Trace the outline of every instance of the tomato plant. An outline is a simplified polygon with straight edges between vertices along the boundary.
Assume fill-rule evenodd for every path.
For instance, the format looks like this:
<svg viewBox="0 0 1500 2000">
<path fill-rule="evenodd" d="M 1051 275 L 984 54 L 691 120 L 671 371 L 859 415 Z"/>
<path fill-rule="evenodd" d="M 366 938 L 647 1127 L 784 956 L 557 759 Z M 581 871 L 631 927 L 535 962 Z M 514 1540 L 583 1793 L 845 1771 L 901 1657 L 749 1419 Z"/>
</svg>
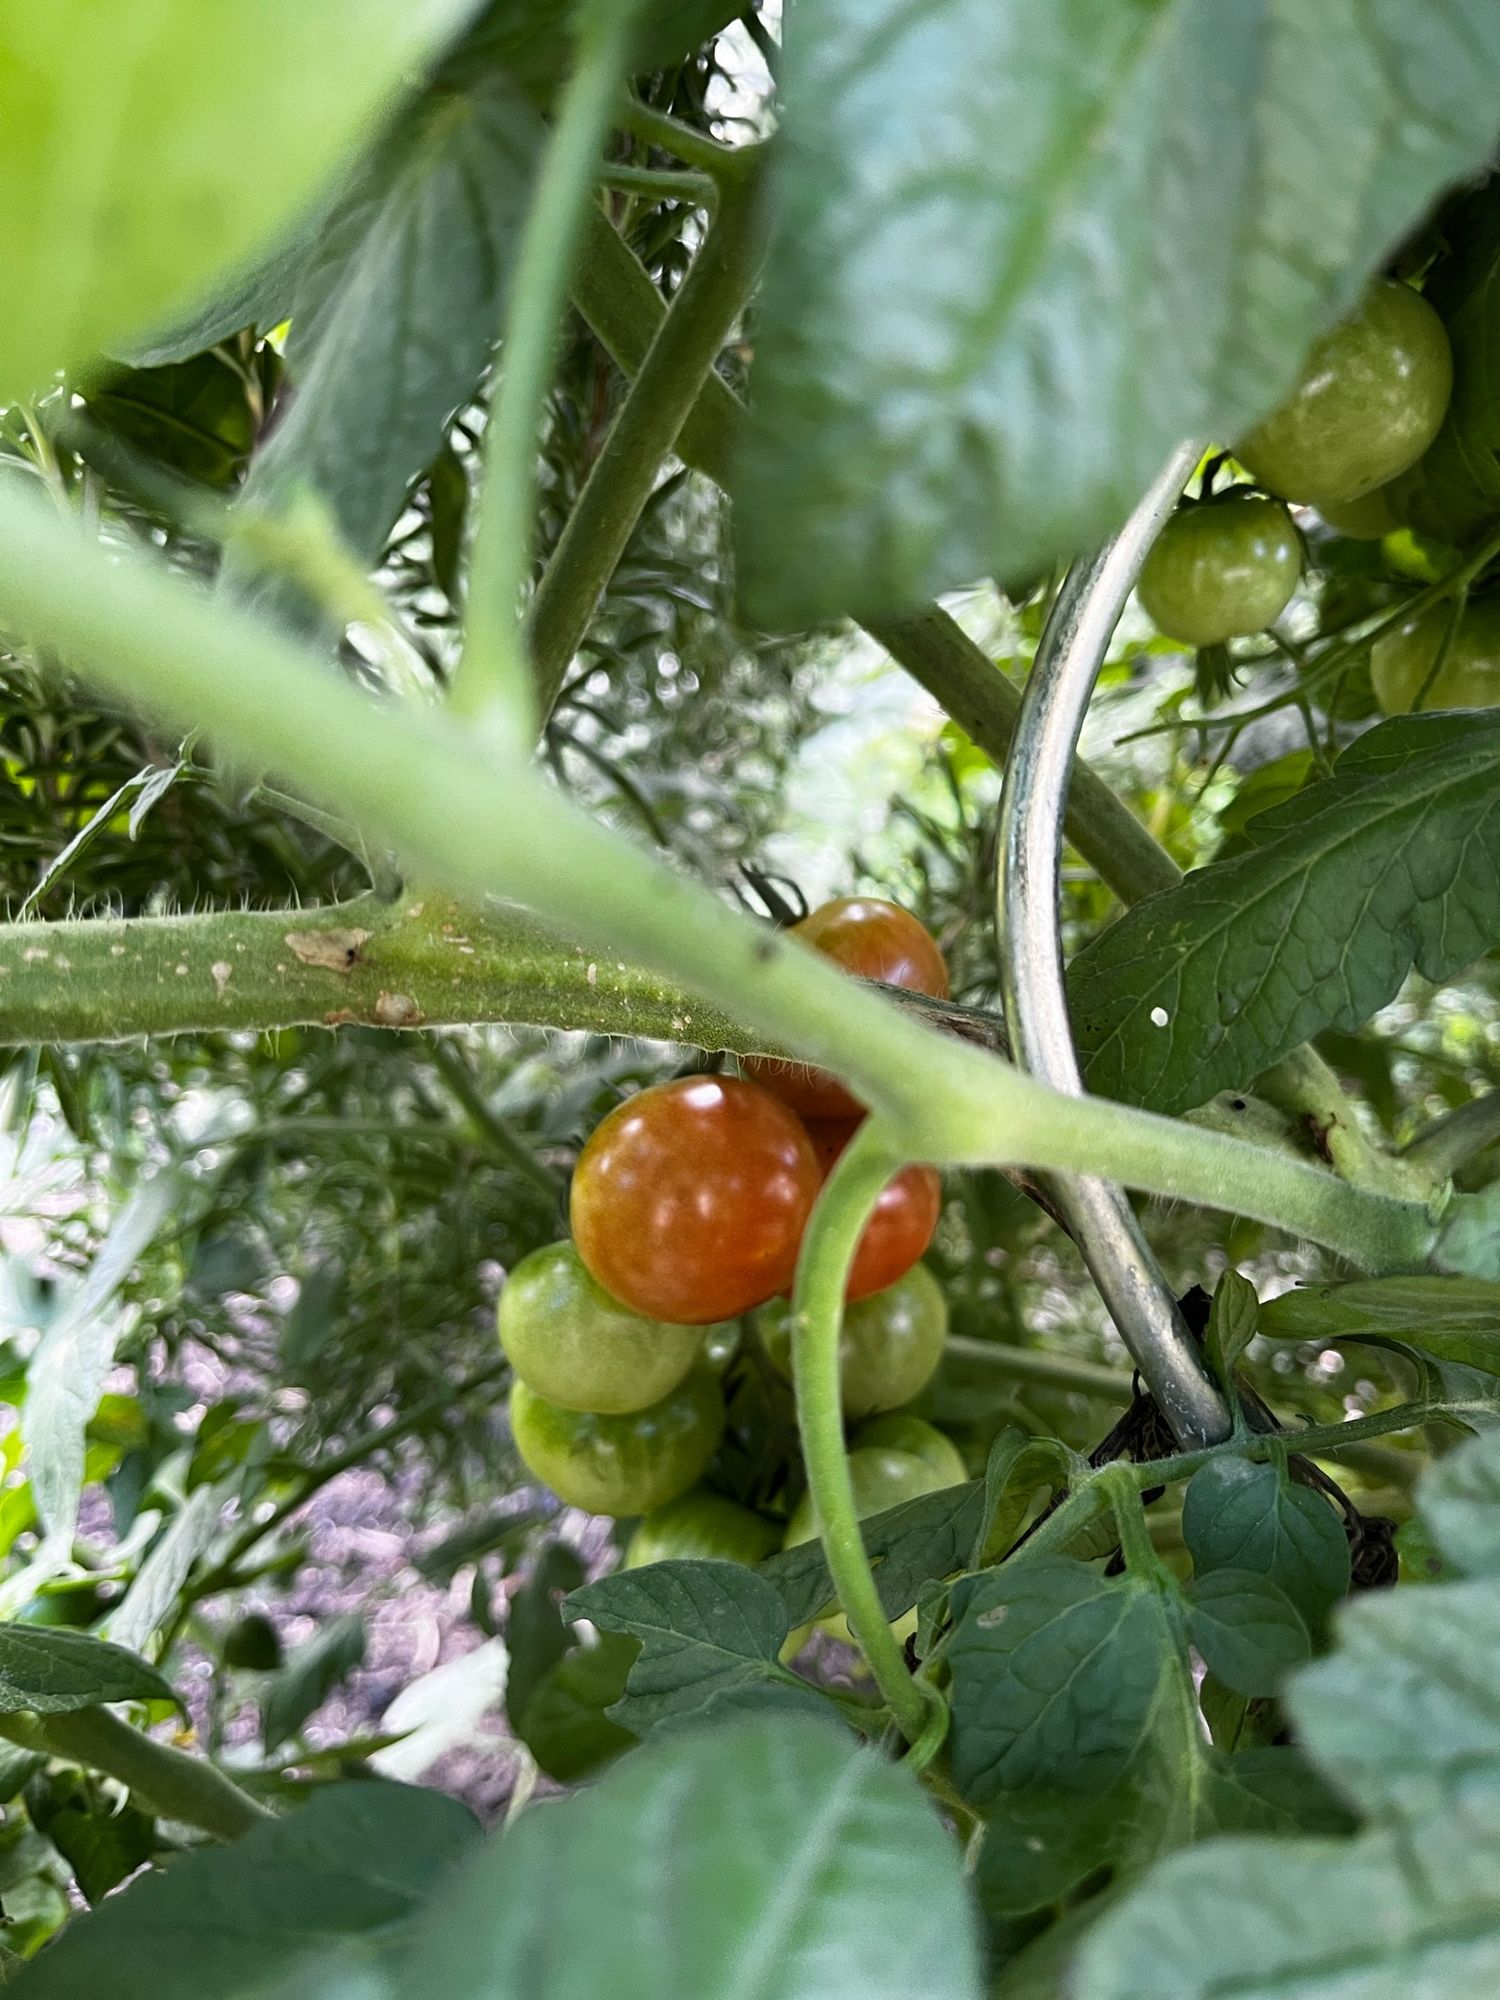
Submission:
<svg viewBox="0 0 1500 2000">
<path fill-rule="evenodd" d="M 1500 1628 L 1500 200 L 1500 9 L 1481 4 L 1046 6 L 937 0 L 341 0 L 339 7 L 8 0 L 0 8 L 0 896 L 0 1156 L 5 1184 L 0 1389 L 0 1983 L 27 2000 L 564 2000 L 613 1991 L 874 2000 L 1400 2000 L 1491 1995 L 1500 1963 L 1500 1799 L 1488 1665 Z"/>
<path fill-rule="evenodd" d="M 1237 495 L 1181 509 L 1163 529 L 1145 562 L 1139 584 L 1141 603 L 1161 632 L 1194 647 L 1212 646 L 1262 630 L 1278 617 L 1292 597 L 1301 568 L 1301 552 L 1296 530 L 1284 505 L 1261 498 Z"/>
</svg>

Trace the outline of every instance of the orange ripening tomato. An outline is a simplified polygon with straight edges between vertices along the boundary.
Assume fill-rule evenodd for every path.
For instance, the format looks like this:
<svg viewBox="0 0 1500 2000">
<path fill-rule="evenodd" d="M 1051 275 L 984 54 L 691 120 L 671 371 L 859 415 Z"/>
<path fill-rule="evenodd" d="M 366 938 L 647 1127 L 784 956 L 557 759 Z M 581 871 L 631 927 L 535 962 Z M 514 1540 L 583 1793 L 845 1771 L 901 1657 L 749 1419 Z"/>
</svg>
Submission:
<svg viewBox="0 0 1500 2000">
<path fill-rule="evenodd" d="M 950 990 L 947 968 L 936 942 L 917 919 L 894 903 L 879 898 L 843 898 L 822 904 L 787 933 L 827 955 L 848 973 L 939 998 L 948 998 Z M 808 1119 L 853 1119 L 865 1108 L 826 1070 L 776 1059 L 749 1058 L 745 1072 Z"/>
<path fill-rule="evenodd" d="M 937 1172 L 930 1166 L 916 1163 L 905 1168 L 886 1185 L 856 1249 L 845 1296 L 852 1303 L 891 1286 L 919 1260 L 932 1240 L 941 1211 L 941 1183 Z M 808 1121 L 807 1128 L 825 1180 L 861 1120 Z"/>
<path fill-rule="evenodd" d="M 740 1078 L 713 1075 L 684 1078 L 645 1090 L 610 1112 L 590 1137 L 578 1161 L 570 1197 L 574 1241 L 585 1268 L 608 1293 L 637 1313 L 676 1324 L 707 1324 L 733 1318 L 786 1290 L 792 1282 L 800 1241 L 822 1179 L 811 1142 L 800 1120 L 767 1091 Z"/>
</svg>

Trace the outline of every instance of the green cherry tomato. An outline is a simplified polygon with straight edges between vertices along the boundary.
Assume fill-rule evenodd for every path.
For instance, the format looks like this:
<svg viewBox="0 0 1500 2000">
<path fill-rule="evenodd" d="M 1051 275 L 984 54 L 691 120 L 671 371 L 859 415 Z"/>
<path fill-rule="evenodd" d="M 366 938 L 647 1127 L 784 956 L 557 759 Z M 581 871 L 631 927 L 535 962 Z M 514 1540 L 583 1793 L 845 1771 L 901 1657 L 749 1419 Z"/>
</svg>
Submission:
<svg viewBox="0 0 1500 2000">
<path fill-rule="evenodd" d="M 703 1351 L 703 1329 L 644 1317 L 621 1305 L 591 1277 L 571 1242 L 558 1242 L 533 1252 L 514 1268 L 501 1292 L 498 1309 L 499 1342 L 516 1373 L 536 1395 L 567 1409 L 615 1415 L 638 1411 L 661 1400 L 682 1381 Z"/>
<path fill-rule="evenodd" d="M 727 1497 L 702 1489 L 694 1489 L 648 1514 L 635 1530 L 627 1548 L 624 1567 L 631 1569 L 670 1559 L 719 1559 L 753 1566 L 775 1551 L 781 1538 L 777 1525 Z"/>
<path fill-rule="evenodd" d="M 1301 570 L 1301 545 L 1289 512 L 1280 502 L 1249 495 L 1234 495 L 1218 501 L 1183 506 L 1168 520 L 1143 564 L 1138 588 L 1142 605 L 1161 632 L 1188 645 L 1203 648 L 1263 630 L 1282 612 L 1293 593 Z"/>
<path fill-rule="evenodd" d="M 840 1346 L 841 1399 L 845 1415 L 852 1419 L 898 1408 L 915 1398 L 930 1379 L 941 1360 L 948 1324 L 946 1300 L 934 1275 L 919 1262 L 892 1286 L 845 1308 Z M 789 1302 L 779 1299 L 756 1314 L 756 1325 L 771 1362 L 788 1381 L 792 1377 L 791 1340 L 792 1311 Z"/>
<path fill-rule="evenodd" d="M 1436 312 L 1420 294 L 1401 282 L 1379 279 L 1354 315 L 1313 344 L 1303 376 L 1287 402 L 1241 441 L 1234 454 L 1261 486 L 1282 498 L 1321 507 L 1354 500 L 1395 478 L 1423 455 L 1442 423 L 1452 390 L 1452 355 L 1446 331 Z"/>
<path fill-rule="evenodd" d="M 719 1442 L 724 1426 L 724 1404 L 717 1379 L 707 1367 L 696 1369 L 669 1395 L 644 1410 L 618 1415 L 571 1411 L 540 1398 L 518 1379 L 511 1390 L 510 1419 L 517 1450 L 528 1469 L 566 1503 L 592 1513 L 619 1517 L 648 1513 L 687 1491 L 702 1476 Z"/>
<path fill-rule="evenodd" d="M 946 1434 L 924 1419 L 903 1411 L 895 1411 L 874 1418 L 860 1428 L 852 1441 L 855 1448 L 880 1447 L 898 1450 L 920 1459 L 941 1475 L 943 1485 L 963 1483 L 969 1478 L 967 1467 L 956 1445 Z"/>
<path fill-rule="evenodd" d="M 862 1521 L 907 1501 L 956 1484 L 923 1459 L 908 1452 L 877 1445 L 855 1447 L 847 1456 L 857 1515 Z M 788 1549 L 814 1540 L 817 1532 L 812 1496 L 806 1493 L 791 1517 L 782 1546 Z"/>
<path fill-rule="evenodd" d="M 1325 523 L 1339 535 L 1352 540 L 1378 540 L 1398 531 L 1401 525 L 1392 507 L 1388 487 L 1383 485 L 1354 499 L 1342 503 L 1326 502 L 1320 504 L 1318 511 Z"/>
<path fill-rule="evenodd" d="M 1371 653 L 1371 679 L 1380 708 L 1386 715 L 1408 714 L 1419 702 L 1423 711 L 1500 706 L 1500 598 L 1486 598 L 1466 606 L 1440 669 L 1423 691 L 1443 643 L 1451 617 L 1450 607 L 1441 604 L 1424 614 L 1409 620 L 1375 643 Z"/>
</svg>

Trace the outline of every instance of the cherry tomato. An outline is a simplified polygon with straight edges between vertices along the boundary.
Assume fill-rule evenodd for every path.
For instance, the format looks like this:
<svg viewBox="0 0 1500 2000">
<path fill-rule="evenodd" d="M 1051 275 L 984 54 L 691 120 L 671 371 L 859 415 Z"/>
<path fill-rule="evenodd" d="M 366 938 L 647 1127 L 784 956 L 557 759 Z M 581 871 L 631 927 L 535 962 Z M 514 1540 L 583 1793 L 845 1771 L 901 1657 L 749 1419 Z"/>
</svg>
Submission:
<svg viewBox="0 0 1500 2000">
<path fill-rule="evenodd" d="M 920 1262 L 889 1288 L 846 1308 L 840 1342 L 841 1401 L 845 1416 L 856 1418 L 898 1408 L 915 1398 L 933 1375 L 942 1357 L 948 1322 L 946 1301 L 935 1277 Z M 788 1301 L 777 1300 L 756 1314 L 756 1325 L 771 1364 L 789 1381 L 792 1375 L 791 1344 L 792 1309 Z"/>
<path fill-rule="evenodd" d="M 1380 707 L 1387 716 L 1408 713 L 1419 703 L 1423 711 L 1500 706 L 1500 597 L 1472 601 L 1464 610 L 1440 669 L 1423 692 L 1449 626 L 1451 607 L 1439 604 L 1423 615 L 1410 619 L 1376 642 L 1371 651 L 1371 679 Z"/>
<path fill-rule="evenodd" d="M 950 990 L 946 965 L 934 940 L 917 919 L 895 904 L 879 898 L 846 898 L 827 902 L 791 928 L 789 934 L 832 958 L 850 974 L 945 999 Z M 762 1058 L 749 1058 L 745 1071 L 806 1117 L 824 1119 L 855 1118 L 864 1107 L 830 1073 L 812 1066 Z"/>
<path fill-rule="evenodd" d="M 703 1330 L 644 1317 L 619 1303 L 591 1277 L 571 1242 L 559 1242 L 535 1251 L 514 1268 L 501 1292 L 498 1310 L 499 1341 L 515 1372 L 535 1394 L 565 1408 L 607 1414 L 625 1414 L 661 1400 L 683 1379 L 704 1350 Z"/>
<path fill-rule="evenodd" d="M 855 1302 L 890 1287 L 916 1263 L 930 1245 L 941 1211 L 941 1182 L 936 1170 L 920 1163 L 907 1166 L 885 1187 L 861 1237 L 846 1287 L 846 1298 Z M 809 1121 L 807 1127 L 825 1179 L 858 1125 L 859 1120 Z"/>
<path fill-rule="evenodd" d="M 896 1411 L 875 1417 L 861 1427 L 852 1440 L 854 1448 L 882 1447 L 907 1453 L 920 1459 L 941 1475 L 943 1486 L 966 1482 L 969 1474 L 962 1456 L 951 1438 L 926 1420 L 904 1411 Z"/>
<path fill-rule="evenodd" d="M 1422 296 L 1404 283 L 1382 278 L 1372 287 L 1356 313 L 1313 344 L 1302 378 L 1289 399 L 1236 447 L 1235 455 L 1262 487 L 1283 499 L 1320 506 L 1354 500 L 1393 479 L 1423 455 L 1442 423 L 1452 390 L 1452 352 L 1440 317 Z"/>
<path fill-rule="evenodd" d="M 1162 633 L 1187 645 L 1205 647 L 1263 630 L 1282 612 L 1291 596 L 1301 571 L 1301 545 L 1289 512 L 1280 502 L 1238 493 L 1219 501 L 1185 505 L 1168 520 L 1146 558 L 1139 580 L 1140 603 Z"/>
<path fill-rule="evenodd" d="M 1393 509 L 1388 488 L 1382 485 L 1352 500 L 1341 503 L 1326 502 L 1320 505 L 1318 511 L 1325 523 L 1342 537 L 1354 540 L 1377 540 L 1398 531 L 1401 525 Z"/>
<path fill-rule="evenodd" d="M 624 1566 L 631 1569 L 668 1559 L 720 1559 L 753 1566 L 777 1549 L 781 1538 L 777 1524 L 726 1497 L 698 1487 L 648 1514 L 634 1532 L 627 1549 Z"/>
<path fill-rule="evenodd" d="M 821 1181 L 806 1128 L 785 1106 L 755 1084 L 732 1077 L 698 1076 L 647 1089 L 609 1113 L 583 1148 L 573 1180 L 570 1214 L 575 1242 L 586 1269 L 608 1293 L 638 1313 L 677 1324 L 705 1324 L 733 1318 L 786 1289 L 792 1281 L 800 1241 Z"/>
<path fill-rule="evenodd" d="M 566 1503 L 592 1513 L 618 1517 L 647 1513 L 682 1494 L 701 1477 L 716 1449 L 724 1426 L 723 1399 L 716 1379 L 706 1367 L 695 1370 L 664 1399 L 640 1411 L 618 1415 L 571 1411 L 538 1397 L 519 1379 L 512 1386 L 509 1417 L 516 1447 L 527 1468 Z"/>
</svg>

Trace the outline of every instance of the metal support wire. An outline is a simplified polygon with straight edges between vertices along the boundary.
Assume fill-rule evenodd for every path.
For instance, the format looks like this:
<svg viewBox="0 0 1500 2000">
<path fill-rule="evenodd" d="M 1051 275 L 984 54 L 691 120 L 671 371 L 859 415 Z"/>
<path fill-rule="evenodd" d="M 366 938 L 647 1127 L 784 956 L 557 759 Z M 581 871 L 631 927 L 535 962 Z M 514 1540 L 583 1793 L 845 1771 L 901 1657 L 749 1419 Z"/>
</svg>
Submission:
<svg viewBox="0 0 1500 2000">
<path fill-rule="evenodd" d="M 1084 1094 L 1066 1005 L 1060 919 L 1062 825 L 1070 774 L 1086 710 L 1121 611 L 1148 549 L 1201 456 L 1198 446 L 1185 445 L 1174 453 L 1116 538 L 1069 570 L 1043 633 L 1022 702 L 1006 769 L 1001 815 L 1000 914 L 1005 1012 L 1015 1060 L 1028 1072 L 1070 1095 Z M 1121 1187 L 1090 1176 L 1051 1176 L 1052 1187 L 1119 1333 L 1180 1442 L 1188 1448 L 1222 1440 L 1232 1429 L 1229 1413 L 1204 1364 Z"/>
</svg>

